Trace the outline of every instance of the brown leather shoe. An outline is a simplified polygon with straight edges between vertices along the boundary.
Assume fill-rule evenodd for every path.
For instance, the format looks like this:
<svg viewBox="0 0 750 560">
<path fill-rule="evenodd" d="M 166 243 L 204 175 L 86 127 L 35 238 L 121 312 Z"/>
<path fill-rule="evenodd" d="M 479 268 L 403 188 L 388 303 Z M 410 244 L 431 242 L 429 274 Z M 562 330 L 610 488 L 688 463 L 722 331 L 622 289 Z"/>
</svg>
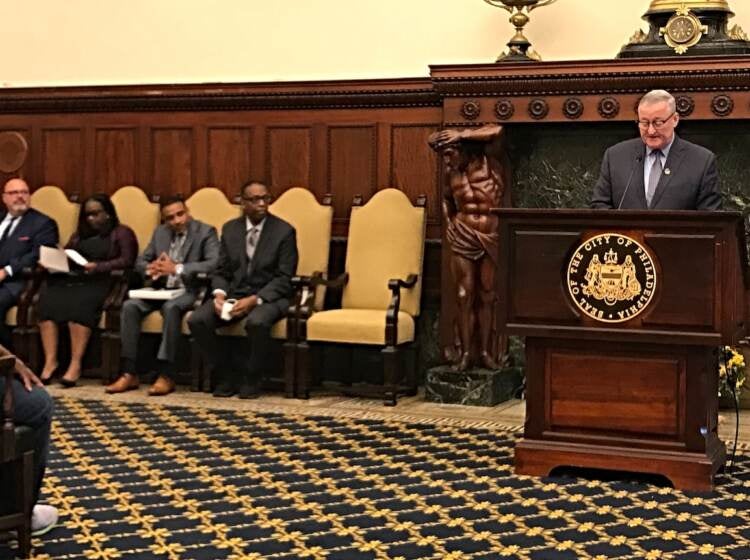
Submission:
<svg viewBox="0 0 750 560">
<path fill-rule="evenodd" d="M 163 375 L 159 375 L 157 379 L 149 389 L 148 394 L 152 396 L 163 396 L 169 394 L 175 390 L 175 385 L 174 381 L 170 378 Z"/>
<path fill-rule="evenodd" d="M 117 380 L 106 387 L 104 392 L 111 394 L 120 393 L 139 388 L 139 380 L 137 376 L 129 373 L 123 373 Z"/>
</svg>

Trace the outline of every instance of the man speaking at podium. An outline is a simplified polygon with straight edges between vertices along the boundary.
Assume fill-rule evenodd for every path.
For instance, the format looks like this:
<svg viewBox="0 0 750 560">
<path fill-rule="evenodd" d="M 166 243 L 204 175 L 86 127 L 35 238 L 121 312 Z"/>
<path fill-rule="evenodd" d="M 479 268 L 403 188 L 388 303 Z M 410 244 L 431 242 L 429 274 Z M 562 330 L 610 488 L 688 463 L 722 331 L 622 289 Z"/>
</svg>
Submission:
<svg viewBox="0 0 750 560">
<path fill-rule="evenodd" d="M 645 94 L 639 103 L 637 124 L 640 132 L 640 138 L 621 142 L 607 149 L 602 162 L 600 175 L 594 188 L 591 204 L 591 208 L 604 209 L 708 210 L 717 210 L 721 208 L 721 196 L 719 191 L 715 156 L 711 151 L 682 139 L 674 133 L 679 120 L 674 97 L 665 90 L 655 90 Z"/>
</svg>

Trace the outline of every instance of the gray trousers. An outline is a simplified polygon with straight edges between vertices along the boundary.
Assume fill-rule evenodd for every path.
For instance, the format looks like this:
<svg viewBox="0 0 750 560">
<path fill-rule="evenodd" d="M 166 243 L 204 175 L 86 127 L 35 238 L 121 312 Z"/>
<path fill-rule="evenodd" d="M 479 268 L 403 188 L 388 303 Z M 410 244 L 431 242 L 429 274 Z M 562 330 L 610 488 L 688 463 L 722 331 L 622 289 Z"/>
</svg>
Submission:
<svg viewBox="0 0 750 560">
<path fill-rule="evenodd" d="M 176 298 L 166 301 L 133 299 L 125 300 L 121 312 L 121 358 L 135 361 L 137 356 L 138 344 L 141 332 L 141 323 L 143 318 L 152 311 L 160 310 L 163 318 L 162 337 L 157 356 L 158 360 L 164 361 L 174 364 L 176 360 L 178 344 L 181 333 L 181 323 L 183 314 L 191 308 L 197 297 L 193 294 L 188 292 Z"/>
</svg>

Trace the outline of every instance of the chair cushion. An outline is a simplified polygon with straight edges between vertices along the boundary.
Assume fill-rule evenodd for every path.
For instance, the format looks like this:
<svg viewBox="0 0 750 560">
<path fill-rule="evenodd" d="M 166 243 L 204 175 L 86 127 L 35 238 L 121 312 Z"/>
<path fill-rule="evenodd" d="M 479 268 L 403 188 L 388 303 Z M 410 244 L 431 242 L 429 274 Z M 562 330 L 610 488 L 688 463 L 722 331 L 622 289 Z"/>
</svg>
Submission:
<svg viewBox="0 0 750 560">
<path fill-rule="evenodd" d="M 120 222 L 130 227 L 134 230 L 141 252 L 146 248 L 154 231 L 161 221 L 160 207 L 158 203 L 151 202 L 145 192 L 134 186 L 123 186 L 111 195 L 111 200 L 116 209 Z"/>
<path fill-rule="evenodd" d="M 14 306 L 7 311 L 5 320 L 5 324 L 9 326 L 17 326 L 17 317 L 18 307 Z"/>
<path fill-rule="evenodd" d="M 241 215 L 241 207 L 230 202 L 227 198 L 223 191 L 213 187 L 203 187 L 192 194 L 186 201 L 186 205 L 194 218 L 213 226 L 220 232 L 224 223 Z"/>
<path fill-rule="evenodd" d="M 423 207 L 414 207 L 404 193 L 396 189 L 388 188 L 377 192 L 365 206 L 352 208 L 348 238 L 345 270 L 349 273 L 349 280 L 343 291 L 341 307 L 345 309 L 387 309 L 392 297 L 387 281 L 394 278 L 406 279 L 409 274 L 418 274 L 418 280 L 414 288 L 401 290 L 401 310 L 413 316 L 419 315 L 420 309 L 422 270 L 425 239 L 425 212 Z"/>
<path fill-rule="evenodd" d="M 159 334 L 162 332 L 163 324 L 163 318 L 159 310 L 150 312 L 148 315 L 146 315 L 142 321 L 141 326 L 142 333 L 155 334 Z M 188 315 L 187 313 L 182 317 L 181 328 L 182 334 L 189 336 L 190 332 L 187 321 Z"/>
<path fill-rule="evenodd" d="M 80 205 L 69 200 L 64 190 L 59 187 L 47 185 L 41 187 L 33 192 L 31 196 L 30 203 L 31 207 L 45 214 L 50 217 L 57 223 L 60 242 L 65 245 L 77 228 L 78 218 L 80 210 Z"/>
<path fill-rule="evenodd" d="M 274 324 L 271 330 L 271 338 L 277 339 L 286 340 L 287 336 L 287 318 L 282 318 Z"/>
<path fill-rule="evenodd" d="M 315 313 L 307 322 L 307 339 L 311 341 L 322 341 L 343 343 L 385 345 L 385 311 L 381 310 L 355 309 L 339 309 Z M 414 320 L 408 313 L 401 311 L 398 316 L 398 331 L 397 344 L 413 341 L 415 328 Z"/>
</svg>

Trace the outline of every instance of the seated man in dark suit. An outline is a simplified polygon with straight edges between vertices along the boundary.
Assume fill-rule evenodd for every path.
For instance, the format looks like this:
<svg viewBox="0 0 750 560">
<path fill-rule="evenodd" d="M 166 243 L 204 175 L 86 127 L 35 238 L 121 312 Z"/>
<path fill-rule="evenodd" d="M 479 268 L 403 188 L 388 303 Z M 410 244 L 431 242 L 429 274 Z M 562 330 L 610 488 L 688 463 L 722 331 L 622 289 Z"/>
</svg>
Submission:
<svg viewBox="0 0 750 560">
<path fill-rule="evenodd" d="M 163 223 L 154 232 L 149 244 L 142 255 L 138 257 L 135 268 L 154 288 L 185 289 L 185 293 L 167 301 L 157 300 L 130 299 L 124 302 L 121 314 L 121 376 L 106 388 L 106 393 L 118 393 L 137 388 L 140 383 L 136 372 L 136 358 L 143 316 L 159 308 L 163 317 L 162 339 L 157 356 L 159 363 L 159 375 L 149 390 L 150 395 L 159 396 L 171 393 L 175 388 L 174 378 L 178 344 L 181 334 L 182 315 L 193 306 L 201 286 L 195 281 L 198 273 L 213 273 L 219 261 L 219 244 L 216 228 L 192 218 L 182 198 L 174 196 L 164 200 L 161 209 Z"/>
<path fill-rule="evenodd" d="M 244 216 L 227 222 L 222 229 L 219 267 L 212 280 L 214 298 L 208 301 L 189 318 L 189 326 L 218 382 L 213 395 L 220 397 L 230 397 L 239 390 L 240 398 L 252 398 L 258 396 L 258 386 L 267 361 L 271 326 L 287 312 L 292 289 L 290 280 L 296 271 L 298 256 L 295 230 L 289 223 L 268 213 L 271 196 L 266 185 L 253 180 L 242 188 Z M 230 352 L 221 352 L 216 328 L 240 320 L 247 316 L 246 329 L 249 346 L 249 357 L 241 360 L 230 360 L 242 355 L 236 347 Z M 228 314 L 222 318 L 222 311 L 226 306 Z"/>
<path fill-rule="evenodd" d="M 23 179 L 13 178 L 6 182 L 3 188 L 2 198 L 6 209 L 0 216 L 0 345 L 10 349 L 11 345 L 10 333 L 5 324 L 5 318 L 8 310 L 16 304 L 23 288 L 22 272 L 24 268 L 33 268 L 37 263 L 41 246 L 57 246 L 59 234 L 56 222 L 47 216 L 31 208 L 29 186 Z"/>
<path fill-rule="evenodd" d="M 721 208 L 721 195 L 718 188 L 718 178 L 715 155 L 707 149 L 679 138 L 674 131 L 679 121 L 674 96 L 663 90 L 655 90 L 645 94 L 639 103 L 637 122 L 641 138 L 624 141 L 609 148 L 605 153 L 599 178 L 595 186 L 591 203 L 591 208 L 618 209 L 699 210 L 716 210 Z"/>
</svg>

